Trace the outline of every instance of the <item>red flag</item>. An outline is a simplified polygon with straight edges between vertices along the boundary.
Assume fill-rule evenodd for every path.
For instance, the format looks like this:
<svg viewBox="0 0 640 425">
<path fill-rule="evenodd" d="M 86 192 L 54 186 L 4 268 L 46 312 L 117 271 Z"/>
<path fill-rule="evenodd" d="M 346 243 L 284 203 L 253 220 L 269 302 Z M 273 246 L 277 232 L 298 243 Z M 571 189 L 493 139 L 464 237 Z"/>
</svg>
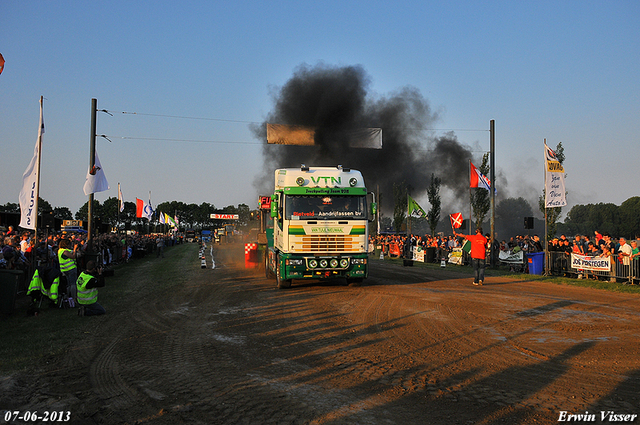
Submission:
<svg viewBox="0 0 640 425">
<path fill-rule="evenodd" d="M 137 198 L 136 199 L 136 217 L 140 217 L 139 218 L 143 217 L 144 203 L 144 201 Z"/>
<path fill-rule="evenodd" d="M 487 190 L 490 190 L 491 183 L 490 183 L 489 179 L 485 176 L 470 162 L 470 188 L 483 188 Z"/>
<path fill-rule="evenodd" d="M 0 56 L 0 74 L 1 74 L 4 68 L 5 61 L 1 53 Z"/>
<path fill-rule="evenodd" d="M 455 214 L 450 214 L 451 225 L 453 229 L 458 228 L 462 227 L 463 221 L 463 217 L 461 213 L 453 213 Z"/>
</svg>

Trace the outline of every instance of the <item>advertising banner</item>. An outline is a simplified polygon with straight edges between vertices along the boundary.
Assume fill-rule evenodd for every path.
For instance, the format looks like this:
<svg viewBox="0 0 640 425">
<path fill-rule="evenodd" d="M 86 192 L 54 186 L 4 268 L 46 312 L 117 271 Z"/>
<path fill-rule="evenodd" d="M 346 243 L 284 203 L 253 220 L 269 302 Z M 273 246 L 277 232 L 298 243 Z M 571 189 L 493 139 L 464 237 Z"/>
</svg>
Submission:
<svg viewBox="0 0 640 425">
<path fill-rule="evenodd" d="M 571 267 L 576 269 L 598 271 L 611 271 L 611 261 L 610 257 L 598 257 L 600 256 L 593 257 L 585 256 L 571 253 Z"/>
<path fill-rule="evenodd" d="M 463 251 L 461 247 L 455 247 L 457 248 L 452 248 L 452 252 L 449 255 L 449 257 L 448 262 L 452 264 L 461 265 L 463 264 Z"/>
</svg>

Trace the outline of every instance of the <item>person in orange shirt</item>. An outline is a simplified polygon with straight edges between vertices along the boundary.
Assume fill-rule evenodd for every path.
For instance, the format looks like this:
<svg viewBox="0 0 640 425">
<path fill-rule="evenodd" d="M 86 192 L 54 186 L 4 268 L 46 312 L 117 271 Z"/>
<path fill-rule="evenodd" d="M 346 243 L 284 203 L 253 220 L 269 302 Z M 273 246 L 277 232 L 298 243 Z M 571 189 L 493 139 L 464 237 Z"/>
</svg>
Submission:
<svg viewBox="0 0 640 425">
<path fill-rule="evenodd" d="M 482 285 L 485 278 L 486 254 L 487 238 L 482 233 L 482 228 L 476 228 L 476 235 L 466 235 L 454 232 L 455 236 L 463 237 L 471 242 L 471 248 L 470 253 L 472 266 L 474 271 L 474 278 L 473 285 Z"/>
</svg>

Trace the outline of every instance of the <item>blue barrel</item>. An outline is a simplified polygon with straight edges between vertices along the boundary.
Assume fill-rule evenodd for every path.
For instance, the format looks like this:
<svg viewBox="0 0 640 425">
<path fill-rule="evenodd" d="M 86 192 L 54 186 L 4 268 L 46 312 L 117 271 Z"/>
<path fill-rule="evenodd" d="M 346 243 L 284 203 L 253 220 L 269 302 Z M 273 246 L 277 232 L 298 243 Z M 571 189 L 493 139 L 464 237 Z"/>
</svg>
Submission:
<svg viewBox="0 0 640 425">
<path fill-rule="evenodd" d="M 536 252 L 534 253 L 527 253 L 527 257 L 529 273 L 530 274 L 542 275 L 544 268 L 544 252 Z"/>
</svg>

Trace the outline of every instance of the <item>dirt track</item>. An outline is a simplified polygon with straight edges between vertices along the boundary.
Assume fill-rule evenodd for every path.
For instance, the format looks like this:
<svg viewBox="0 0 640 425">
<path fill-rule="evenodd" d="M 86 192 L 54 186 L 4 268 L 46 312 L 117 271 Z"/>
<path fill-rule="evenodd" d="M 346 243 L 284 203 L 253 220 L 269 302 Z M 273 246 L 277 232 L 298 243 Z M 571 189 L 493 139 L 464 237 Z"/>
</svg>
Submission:
<svg viewBox="0 0 640 425">
<path fill-rule="evenodd" d="M 194 250 L 184 256 L 184 284 L 176 291 L 145 299 L 132 311 L 111 311 L 104 317 L 79 319 L 96 321 L 95 330 L 81 338 L 63 362 L 6 380 L 1 390 L 12 392 L 10 410 L 70 411 L 72 424 L 270 424 L 506 424 L 557 423 L 562 411 L 574 414 L 594 413 L 599 424 L 601 410 L 640 415 L 640 297 L 545 283 L 489 278 L 483 287 L 471 286 L 471 278 L 457 273 L 450 267 L 445 270 L 405 267 L 378 260 L 372 261 L 370 277 L 362 287 L 346 287 L 343 282 L 295 282 L 290 290 L 276 290 L 274 280 L 266 280 L 262 270 L 245 270 L 240 246 L 215 252 L 216 269 L 201 269 Z M 159 260 L 141 262 L 139 278 Z"/>
</svg>

